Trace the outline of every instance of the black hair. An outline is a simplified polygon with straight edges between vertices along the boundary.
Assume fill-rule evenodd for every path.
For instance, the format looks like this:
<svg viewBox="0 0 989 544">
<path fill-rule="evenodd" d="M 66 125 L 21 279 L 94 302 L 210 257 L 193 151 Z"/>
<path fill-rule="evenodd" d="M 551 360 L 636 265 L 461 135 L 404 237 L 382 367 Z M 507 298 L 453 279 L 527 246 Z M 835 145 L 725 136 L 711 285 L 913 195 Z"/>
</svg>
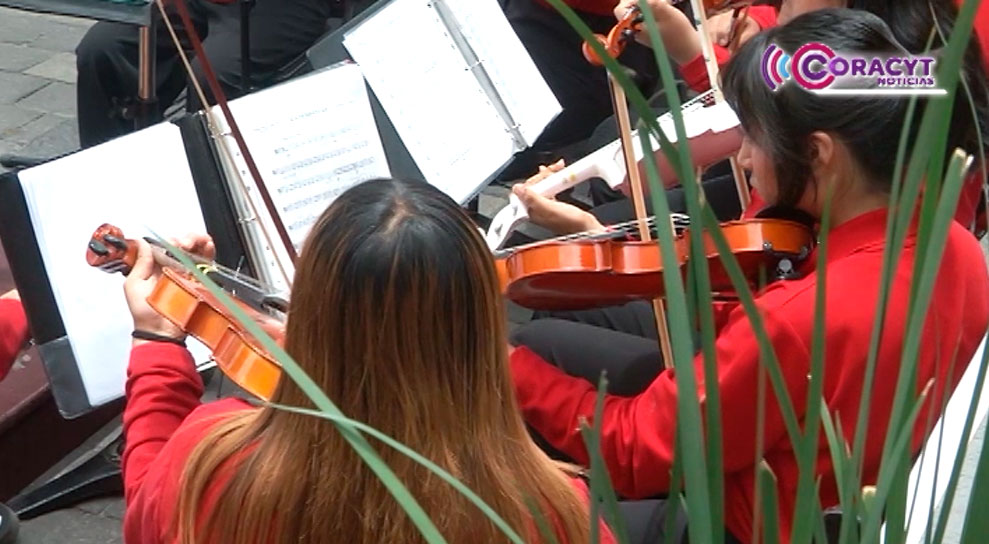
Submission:
<svg viewBox="0 0 989 544">
<path fill-rule="evenodd" d="M 884 21 L 899 44 L 912 54 L 922 54 L 930 48 L 934 52 L 944 46 L 946 42 L 940 36 L 949 37 L 953 31 L 958 14 L 958 8 L 955 0 L 847 0 L 846 7 L 871 13 Z M 959 84 L 952 113 L 947 145 L 947 153 L 958 147 L 978 156 L 989 154 L 989 75 L 986 70 L 986 62 L 974 33 L 964 54 L 961 74 L 971 93 L 971 102 Z M 779 9 L 783 0 L 770 0 L 765 2 Z M 985 176 L 982 181 L 984 186 L 989 180 Z M 929 40 L 935 28 L 933 40 Z M 988 36 L 978 36 L 985 40 Z"/>
<path fill-rule="evenodd" d="M 723 74 L 725 97 L 737 113 L 746 133 L 772 157 L 779 189 L 777 203 L 786 206 L 796 205 L 812 176 L 811 164 L 814 158 L 809 138 L 814 131 L 827 132 L 844 143 L 878 190 L 886 189 L 892 177 L 900 132 L 904 122 L 908 99 L 904 97 L 847 95 L 823 96 L 812 93 L 789 81 L 774 92 L 762 76 L 761 59 L 768 46 L 774 44 L 791 54 L 807 42 L 822 42 L 836 51 L 853 51 L 879 54 L 903 52 L 888 28 L 879 17 L 866 12 L 844 9 L 822 9 L 799 16 L 786 25 L 770 29 L 751 38 L 730 61 Z"/>
<path fill-rule="evenodd" d="M 937 29 L 929 48 L 936 50 L 947 44 L 939 37 L 944 36 L 945 40 L 952 34 L 958 13 L 955 0 L 853 0 L 851 7 L 867 11 L 880 17 L 889 27 L 897 41 L 911 53 L 920 54 L 926 50 L 933 29 Z M 986 154 L 989 149 L 989 76 L 986 72 L 985 62 L 974 31 L 964 54 L 961 75 L 968 84 L 977 116 L 973 121 L 972 109 L 963 89 L 959 86 L 953 110 L 948 143 L 948 152 L 958 146 L 974 154 Z M 978 135 L 983 139 L 983 149 L 978 149 Z M 989 40 L 989 36 L 978 36 L 984 40 Z"/>
</svg>

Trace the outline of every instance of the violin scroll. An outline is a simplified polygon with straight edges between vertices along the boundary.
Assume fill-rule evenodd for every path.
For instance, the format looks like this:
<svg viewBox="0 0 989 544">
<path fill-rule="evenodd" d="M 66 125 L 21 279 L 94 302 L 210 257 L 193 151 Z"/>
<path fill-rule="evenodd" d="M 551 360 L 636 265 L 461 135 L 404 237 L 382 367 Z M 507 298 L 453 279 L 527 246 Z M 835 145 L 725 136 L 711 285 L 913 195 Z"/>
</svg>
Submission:
<svg viewBox="0 0 989 544">
<path fill-rule="evenodd" d="M 631 7 L 626 13 L 610 31 L 607 35 L 595 34 L 594 36 L 603 47 L 609 56 L 616 58 L 621 55 L 627 45 L 642 28 L 644 18 L 638 5 Z M 595 66 L 603 66 L 604 62 L 588 42 L 583 42 L 582 47 L 583 55 L 588 62 Z"/>
<path fill-rule="evenodd" d="M 87 246 L 86 255 L 86 260 L 89 265 L 110 273 L 121 272 L 124 276 L 128 275 L 137 259 L 138 248 L 134 241 L 126 239 L 118 227 L 108 224 L 103 224 L 95 230 Z"/>
</svg>

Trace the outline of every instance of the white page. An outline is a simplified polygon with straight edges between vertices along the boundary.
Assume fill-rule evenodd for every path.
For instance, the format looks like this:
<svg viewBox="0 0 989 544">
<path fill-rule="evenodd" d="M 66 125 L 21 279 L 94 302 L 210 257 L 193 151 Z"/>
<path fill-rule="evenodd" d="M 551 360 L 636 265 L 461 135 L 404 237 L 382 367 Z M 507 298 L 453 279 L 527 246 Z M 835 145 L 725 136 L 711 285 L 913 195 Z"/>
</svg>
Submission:
<svg viewBox="0 0 989 544">
<path fill-rule="evenodd" d="M 335 198 L 352 186 L 371 179 L 391 176 L 374 120 L 363 76 L 355 64 L 348 62 L 230 102 L 230 107 L 274 203 L 296 249 L 300 249 L 314 222 Z M 276 249 L 267 248 L 282 260 L 282 266 L 290 271 L 291 265 L 261 198 L 232 136 L 227 135 L 224 139 L 264 225 L 273 236 Z M 214 108 L 214 118 L 225 133 L 226 129 L 220 108 Z M 233 191 L 238 191 L 238 184 L 234 183 Z M 284 290 L 289 285 L 278 285 Z"/>
<path fill-rule="evenodd" d="M 426 180 L 462 203 L 469 199 L 494 172 L 508 161 L 514 152 L 514 144 L 510 133 L 475 76 L 470 71 L 462 52 L 457 48 L 428 0 L 394 0 L 347 34 L 343 43 L 359 66 Z"/>
<path fill-rule="evenodd" d="M 123 396 L 133 323 L 122 290 L 123 276 L 104 272 L 88 265 L 85 259 L 86 247 L 94 230 L 103 223 L 111 223 L 121 228 L 127 237 L 136 238 L 156 234 L 167 237 L 207 231 L 205 225 L 178 127 L 165 123 L 19 173 L 41 254 L 89 402 L 93 407 Z M 202 345 L 190 342 L 197 360 L 206 360 L 208 353 Z"/>
<path fill-rule="evenodd" d="M 509 23 L 497 0 L 444 0 L 457 20 L 463 33 L 491 79 L 528 145 L 532 145 L 545 128 L 563 109 Z"/>
</svg>

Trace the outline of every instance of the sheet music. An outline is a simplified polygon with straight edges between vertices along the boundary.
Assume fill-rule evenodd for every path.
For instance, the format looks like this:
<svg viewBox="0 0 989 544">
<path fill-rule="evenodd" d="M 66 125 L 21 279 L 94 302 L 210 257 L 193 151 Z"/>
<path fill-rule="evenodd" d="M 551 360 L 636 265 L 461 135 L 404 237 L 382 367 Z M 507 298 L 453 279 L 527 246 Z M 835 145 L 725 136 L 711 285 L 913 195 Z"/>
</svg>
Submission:
<svg viewBox="0 0 989 544">
<path fill-rule="evenodd" d="M 341 193 L 360 182 L 390 176 L 386 157 L 375 125 L 363 76 L 354 63 L 335 66 L 266 90 L 232 101 L 230 106 L 293 244 L 300 249 L 314 222 Z M 239 171 L 263 223 L 274 237 L 276 231 L 258 190 L 232 136 L 223 136 Z M 273 248 L 266 248 L 277 255 L 286 269 L 291 270 L 291 263 L 276 237 Z M 228 131 L 221 112 L 215 107 L 214 118 L 223 133 Z M 283 290 L 289 287 L 283 279 L 274 283 Z M 240 190 L 235 182 L 232 188 L 236 194 Z"/>
<path fill-rule="evenodd" d="M 85 259 L 85 249 L 94 230 L 103 223 L 114 223 L 130 238 L 157 235 L 168 237 L 206 230 L 179 128 L 171 124 L 162 124 L 21 172 L 19 176 L 50 283 L 91 406 L 100 405 L 123 395 L 133 324 L 122 290 L 124 278 L 118 274 L 112 275 L 89 266 Z M 205 360 L 209 354 L 202 345 L 190 340 L 189 344 L 197 360 Z"/>
<path fill-rule="evenodd" d="M 499 94 L 517 123 L 527 144 L 531 146 L 545 128 L 562 110 L 561 106 L 512 28 L 496 0 L 444 0 L 455 16 L 462 31 L 493 81 Z"/>
<path fill-rule="evenodd" d="M 514 142 L 506 126 L 450 36 L 433 6 L 426 0 L 394 0 L 344 36 L 344 45 L 363 73 L 427 181 L 436 186 L 461 203 L 470 198 L 493 173 L 508 161 L 514 153 Z M 519 40 L 512 32 L 506 36 L 494 30 L 474 34 L 494 42 L 488 46 L 472 43 L 478 52 L 493 48 L 510 39 Z M 486 2 L 498 10 L 497 17 L 505 20 L 495 0 L 471 0 L 471 4 Z M 545 85 L 541 78 L 521 84 Z M 481 27 L 493 21 L 479 21 L 466 17 Z"/>
</svg>

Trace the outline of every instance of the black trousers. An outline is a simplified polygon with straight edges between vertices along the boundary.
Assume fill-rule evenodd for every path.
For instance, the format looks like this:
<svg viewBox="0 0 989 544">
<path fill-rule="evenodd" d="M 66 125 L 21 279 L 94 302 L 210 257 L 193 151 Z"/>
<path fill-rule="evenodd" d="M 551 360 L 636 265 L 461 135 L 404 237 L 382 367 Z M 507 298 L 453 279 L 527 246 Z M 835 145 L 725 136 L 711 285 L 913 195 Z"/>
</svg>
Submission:
<svg viewBox="0 0 989 544">
<path fill-rule="evenodd" d="M 547 361 L 559 367 L 567 373 L 597 384 L 603 370 L 607 374 L 609 394 L 632 396 L 644 390 L 664 368 L 661 351 L 658 344 L 655 320 L 650 303 L 637 301 L 622 306 L 569 312 L 536 312 L 533 320 L 515 329 L 510 339 L 514 345 L 525 345 Z"/>
<path fill-rule="evenodd" d="M 120 112 L 126 105 L 136 103 L 138 78 L 138 29 L 132 26 L 101 21 L 91 28 L 77 47 L 77 103 L 80 140 L 83 147 L 92 146 L 133 131 L 133 122 Z M 263 86 L 277 70 L 310 47 L 325 31 L 331 8 L 330 0 L 257 0 L 250 14 L 250 50 L 252 85 Z M 227 96 L 234 97 L 241 94 L 240 3 L 217 4 L 204 0 L 186 0 L 195 29 L 202 40 L 205 52 Z M 169 33 L 160 19 L 160 14 L 156 8 L 152 13 L 156 20 L 156 70 L 155 75 L 157 99 L 153 120 L 158 120 L 188 84 L 188 78 Z M 166 8 L 186 51 L 192 51 L 180 20 L 174 9 Z M 208 94 L 201 63 L 197 58 L 192 69 Z M 190 92 L 188 104 L 192 111 L 201 108 L 198 99 Z"/>
</svg>

